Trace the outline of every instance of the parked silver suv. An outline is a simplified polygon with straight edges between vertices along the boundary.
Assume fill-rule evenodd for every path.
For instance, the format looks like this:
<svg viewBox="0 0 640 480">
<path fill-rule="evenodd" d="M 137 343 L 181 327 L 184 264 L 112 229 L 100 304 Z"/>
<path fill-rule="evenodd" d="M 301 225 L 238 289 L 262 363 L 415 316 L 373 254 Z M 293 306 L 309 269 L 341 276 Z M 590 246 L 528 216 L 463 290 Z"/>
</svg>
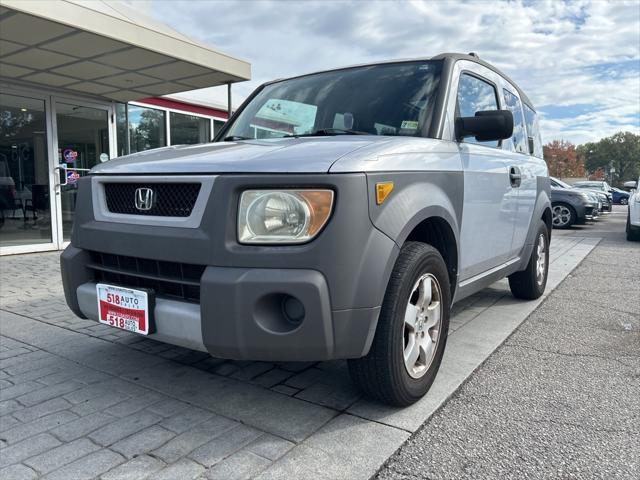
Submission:
<svg viewBox="0 0 640 480">
<path fill-rule="evenodd" d="M 515 297 L 535 300 L 546 286 L 552 220 L 549 179 L 542 152 L 536 112 L 528 98 L 507 76 L 474 55 L 444 54 L 428 59 L 383 63 L 331 70 L 263 84 L 251 95 L 211 145 L 169 147 L 119 158 L 95 167 L 87 178 L 80 179 L 74 235 L 61 260 L 66 299 L 75 314 L 167 342 L 209 352 L 216 357 L 273 361 L 313 361 L 347 358 L 354 383 L 370 396 L 393 405 L 409 405 L 425 394 L 434 380 L 445 350 L 451 304 L 506 276 Z"/>
</svg>

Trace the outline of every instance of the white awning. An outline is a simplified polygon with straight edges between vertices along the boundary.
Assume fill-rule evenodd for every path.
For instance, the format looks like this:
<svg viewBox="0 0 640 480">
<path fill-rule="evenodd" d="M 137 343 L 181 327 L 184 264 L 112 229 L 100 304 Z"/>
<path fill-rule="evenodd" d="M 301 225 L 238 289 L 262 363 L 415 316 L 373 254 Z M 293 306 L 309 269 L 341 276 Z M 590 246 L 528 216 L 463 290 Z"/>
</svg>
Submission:
<svg viewBox="0 0 640 480">
<path fill-rule="evenodd" d="M 237 82 L 250 79 L 251 67 L 249 63 L 232 57 L 193 40 L 121 3 L 96 0 L 85 2 L 69 0 L 3 0 L 0 9 L 0 77 L 10 80 L 95 95 L 118 101 L 127 101 Z"/>
</svg>

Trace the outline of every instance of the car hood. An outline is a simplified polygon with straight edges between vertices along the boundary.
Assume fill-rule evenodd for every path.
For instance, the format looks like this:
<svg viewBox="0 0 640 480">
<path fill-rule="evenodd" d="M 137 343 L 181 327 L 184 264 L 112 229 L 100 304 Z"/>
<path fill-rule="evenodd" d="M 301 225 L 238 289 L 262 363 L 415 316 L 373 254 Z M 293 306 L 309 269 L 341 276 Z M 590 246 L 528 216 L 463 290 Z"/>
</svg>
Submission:
<svg viewBox="0 0 640 480">
<path fill-rule="evenodd" d="M 584 189 L 579 188 L 574 190 L 581 191 L 591 193 L 596 195 L 600 198 L 601 197 L 609 198 L 610 194 L 608 194 L 601 190 L 597 190 L 585 189 Z"/>
<path fill-rule="evenodd" d="M 552 187 L 551 190 L 552 196 L 556 195 L 557 196 L 567 195 L 568 196 L 580 196 L 584 194 L 588 195 L 594 193 L 590 191 L 584 189 L 580 189 L 560 188 Z"/>
<path fill-rule="evenodd" d="M 174 146 L 151 150 L 116 158 L 96 166 L 91 170 L 91 174 L 166 174 L 175 173 L 186 174 L 221 173 L 315 173 L 328 172 L 333 163 L 345 155 L 363 147 L 388 141 L 387 137 L 357 135 L 340 136 L 287 138 L 211 143 L 207 144 Z"/>
</svg>

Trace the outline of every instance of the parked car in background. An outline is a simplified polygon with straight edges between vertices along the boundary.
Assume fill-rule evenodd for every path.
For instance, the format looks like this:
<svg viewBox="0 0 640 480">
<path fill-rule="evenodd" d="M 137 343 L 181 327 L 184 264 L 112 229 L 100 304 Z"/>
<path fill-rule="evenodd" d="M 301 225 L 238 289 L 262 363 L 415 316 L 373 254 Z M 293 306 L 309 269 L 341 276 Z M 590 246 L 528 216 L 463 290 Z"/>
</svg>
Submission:
<svg viewBox="0 0 640 480">
<path fill-rule="evenodd" d="M 615 187 L 611 187 L 611 192 L 613 199 L 613 203 L 623 205 L 627 205 L 630 195 L 630 193 Z"/>
<path fill-rule="evenodd" d="M 606 196 L 607 201 L 603 205 L 603 210 L 608 212 L 612 212 L 613 198 L 611 191 L 610 193 L 611 188 L 607 182 L 603 181 L 581 181 L 573 183 L 573 188 L 577 188 L 596 191 L 600 192 Z"/>
<path fill-rule="evenodd" d="M 598 208 L 599 204 L 597 195 L 591 192 L 574 189 L 557 179 L 550 177 L 552 210 L 553 220 L 553 227 L 562 229 L 570 227 L 575 224 L 584 224 L 587 218 L 592 218 L 598 215 Z"/>
<path fill-rule="evenodd" d="M 603 192 L 590 190 L 575 189 L 569 184 L 559 179 L 554 177 L 550 177 L 550 183 L 552 187 L 561 188 L 579 191 L 586 193 L 592 198 L 595 204 L 597 204 L 597 210 L 595 210 L 591 216 L 594 219 L 598 217 L 599 213 L 603 212 L 603 206 L 607 201 L 607 196 Z"/>
<path fill-rule="evenodd" d="M 100 164 L 80 180 L 72 241 L 60 258 L 66 301 L 76 315 L 162 341 L 208 352 L 217 357 L 243 360 L 304 361 L 347 359 L 353 381 L 369 396 L 400 407 L 419 401 L 434 381 L 445 349 L 451 305 L 506 276 L 515 298 L 538 299 L 546 289 L 552 221 L 548 170 L 543 158 L 537 113 L 525 93 L 497 69 L 473 55 L 445 54 L 429 59 L 381 63 L 331 70 L 267 83 L 259 87 L 224 126 L 211 144 L 168 147 L 125 156 Z"/>
<path fill-rule="evenodd" d="M 604 211 L 604 205 L 608 204 L 608 199 L 607 195 L 603 192 L 598 190 L 593 190 L 581 189 L 579 190 L 590 194 L 597 201 L 598 207 L 598 214 Z M 554 177 L 550 177 L 550 182 L 552 187 L 570 189 L 577 190 L 571 185 L 566 183 L 559 179 Z M 594 213 L 594 217 L 598 215 Z"/>
<path fill-rule="evenodd" d="M 633 190 L 628 200 L 628 211 L 626 229 L 627 240 L 634 241 L 640 241 L 640 177 L 635 185 L 635 190 Z"/>
</svg>

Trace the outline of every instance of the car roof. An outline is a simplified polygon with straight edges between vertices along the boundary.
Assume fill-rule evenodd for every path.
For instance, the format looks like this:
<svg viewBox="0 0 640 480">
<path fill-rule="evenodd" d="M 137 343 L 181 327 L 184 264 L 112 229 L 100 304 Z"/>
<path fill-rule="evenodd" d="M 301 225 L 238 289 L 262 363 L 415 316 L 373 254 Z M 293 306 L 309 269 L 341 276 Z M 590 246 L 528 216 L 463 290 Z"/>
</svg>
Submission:
<svg viewBox="0 0 640 480">
<path fill-rule="evenodd" d="M 443 53 L 430 58 L 433 60 L 450 59 L 454 61 L 465 60 L 479 64 L 493 71 L 511 83 L 516 89 L 520 97 L 521 101 L 535 111 L 532 103 L 528 97 L 512 79 L 499 69 L 479 58 L 477 54 L 473 53 L 466 54 L 458 53 Z"/>
<path fill-rule="evenodd" d="M 467 60 L 481 65 L 491 70 L 501 76 L 515 87 L 522 102 L 535 111 L 537 111 L 528 97 L 513 80 L 496 67 L 482 60 L 474 53 L 467 54 L 457 53 L 442 53 L 432 57 L 428 57 L 405 59 L 390 60 L 346 66 L 317 71 L 285 78 L 281 78 L 264 83 L 264 85 L 268 85 L 286 80 L 304 77 L 321 73 L 351 69 L 370 66 L 399 63 L 407 63 L 425 61 L 430 61 L 449 60 L 454 62 L 460 60 Z"/>
</svg>

